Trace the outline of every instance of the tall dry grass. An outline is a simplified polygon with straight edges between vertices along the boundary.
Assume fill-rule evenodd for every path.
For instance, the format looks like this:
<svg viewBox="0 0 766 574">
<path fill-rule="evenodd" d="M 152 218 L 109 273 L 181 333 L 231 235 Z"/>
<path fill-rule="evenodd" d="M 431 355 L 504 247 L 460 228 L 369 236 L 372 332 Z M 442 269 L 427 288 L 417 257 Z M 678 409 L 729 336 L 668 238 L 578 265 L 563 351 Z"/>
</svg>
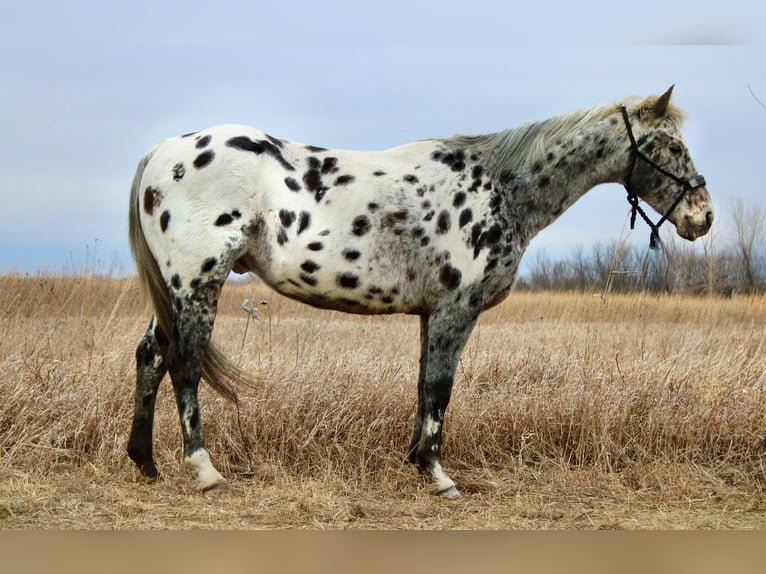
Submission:
<svg viewBox="0 0 766 574">
<path fill-rule="evenodd" d="M 518 293 L 483 315 L 462 356 L 446 423 L 445 465 L 464 490 L 481 489 L 477 476 L 520 477 L 541 468 L 584 468 L 611 474 L 633 489 L 664 488 L 660 482 L 689 480 L 688 476 L 655 473 L 658 464 L 678 464 L 750 492 L 761 492 L 764 481 L 766 299 L 757 296 L 730 300 L 659 296 L 609 296 Z M 275 484 L 311 479 L 339 482 L 351 492 L 369 488 L 393 493 L 416 479 L 413 470 L 403 464 L 415 410 L 418 349 L 418 319 L 404 316 L 363 317 L 316 310 L 276 295 L 253 281 L 226 285 L 214 336 L 221 346 L 259 381 L 256 389 L 243 389 L 239 404 L 227 403 L 205 388 L 202 392 L 203 419 L 208 444 L 217 465 L 225 475 Z M 0 280 L 0 476 L 38 476 L 85 467 L 130 483 L 138 477 L 124 451 L 133 408 L 134 350 L 150 316 L 133 279 L 7 275 Z M 181 437 L 171 389 L 166 383 L 159 394 L 154 452 L 166 480 L 191 483 L 181 464 Z M 254 323 L 239 306 L 249 298 L 262 318 Z"/>
</svg>

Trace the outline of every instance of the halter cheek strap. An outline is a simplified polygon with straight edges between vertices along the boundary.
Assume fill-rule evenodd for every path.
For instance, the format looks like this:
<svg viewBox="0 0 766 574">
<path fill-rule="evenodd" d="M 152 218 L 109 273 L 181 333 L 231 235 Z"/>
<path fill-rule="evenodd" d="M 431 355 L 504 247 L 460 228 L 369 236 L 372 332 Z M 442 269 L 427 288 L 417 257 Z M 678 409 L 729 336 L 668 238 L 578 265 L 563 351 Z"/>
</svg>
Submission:
<svg viewBox="0 0 766 574">
<path fill-rule="evenodd" d="M 627 177 L 624 186 L 627 192 L 627 199 L 631 207 L 631 230 L 635 225 L 636 216 L 638 213 L 651 229 L 650 240 L 650 249 L 656 249 L 660 241 L 659 228 L 668 218 L 685 196 L 688 191 L 700 188 L 706 185 L 705 178 L 700 174 L 688 179 L 681 178 L 660 166 L 640 150 L 633 133 L 626 107 L 624 105 L 620 108 L 630 142 L 631 152 Z M 640 199 L 632 189 L 632 177 L 636 163 L 639 158 L 664 175 L 677 183 L 682 189 L 669 208 L 655 225 L 639 204 Z"/>
</svg>

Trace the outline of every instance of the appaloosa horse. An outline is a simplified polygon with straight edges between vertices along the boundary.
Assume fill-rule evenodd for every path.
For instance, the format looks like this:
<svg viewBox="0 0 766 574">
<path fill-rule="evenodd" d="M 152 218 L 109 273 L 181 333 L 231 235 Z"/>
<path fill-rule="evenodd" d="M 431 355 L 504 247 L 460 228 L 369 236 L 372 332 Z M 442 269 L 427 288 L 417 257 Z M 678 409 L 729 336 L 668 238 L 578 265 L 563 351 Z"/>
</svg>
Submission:
<svg viewBox="0 0 766 574">
<path fill-rule="evenodd" d="M 362 314 L 406 313 L 420 316 L 421 350 L 415 427 L 407 458 L 432 480 L 437 493 L 448 498 L 460 494 L 440 463 L 442 427 L 460 354 L 481 312 L 503 300 L 510 290 L 523 254 L 531 239 L 594 186 L 608 181 L 624 184 L 634 209 L 655 229 L 666 219 L 674 224 L 679 235 L 691 241 L 709 231 L 714 216 L 704 179 L 698 175 L 679 131 L 683 114 L 670 103 L 672 87 L 662 96 L 584 110 L 492 134 L 423 140 L 379 152 L 334 150 L 291 142 L 242 125 L 222 125 L 164 141 L 147 153 L 138 166 L 130 196 L 130 241 L 140 277 L 156 312 L 138 348 L 134 419 L 128 447 L 129 455 L 147 477 L 159 475 L 152 456 L 152 431 L 156 393 L 165 372 L 170 372 L 182 426 L 185 459 L 202 490 L 226 488 L 226 481 L 213 466 L 204 442 L 197 393 L 201 376 L 224 396 L 234 397 L 236 384 L 245 377 L 210 341 L 219 295 L 228 273 L 252 271 L 279 293 L 314 306 Z M 653 225 L 639 205 L 638 196 L 665 216 Z"/>
</svg>

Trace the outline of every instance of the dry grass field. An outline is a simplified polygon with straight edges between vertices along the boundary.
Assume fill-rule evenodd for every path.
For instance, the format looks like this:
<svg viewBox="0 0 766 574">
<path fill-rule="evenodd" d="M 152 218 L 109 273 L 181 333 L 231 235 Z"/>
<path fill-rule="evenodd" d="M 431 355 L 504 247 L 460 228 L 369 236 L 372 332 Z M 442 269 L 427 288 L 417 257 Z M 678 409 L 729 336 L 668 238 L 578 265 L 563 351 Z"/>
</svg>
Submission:
<svg viewBox="0 0 766 574">
<path fill-rule="evenodd" d="M 414 415 L 418 353 L 418 319 L 404 316 L 362 317 L 317 310 L 277 296 L 253 281 L 226 287 L 214 336 L 231 357 L 257 377 L 258 388 L 243 388 L 239 404 L 228 403 L 204 387 L 201 398 L 206 435 L 214 461 L 233 487 L 226 494 L 199 494 L 182 464 L 180 430 L 169 380 L 160 388 L 154 450 L 163 478 L 154 484 L 141 479 L 124 452 L 133 408 L 134 349 L 150 318 L 135 279 L 40 276 L 5 275 L 0 284 L 0 529 L 258 529 L 262 528 L 371 529 L 551 529 L 766 528 L 764 436 L 766 432 L 766 299 L 759 297 L 728 300 L 678 297 L 514 293 L 501 305 L 484 314 L 463 355 L 447 420 L 444 463 L 465 496 L 455 501 L 440 500 L 404 460 Z M 261 321 L 252 321 L 239 306 L 247 298 L 260 310 Z"/>
</svg>

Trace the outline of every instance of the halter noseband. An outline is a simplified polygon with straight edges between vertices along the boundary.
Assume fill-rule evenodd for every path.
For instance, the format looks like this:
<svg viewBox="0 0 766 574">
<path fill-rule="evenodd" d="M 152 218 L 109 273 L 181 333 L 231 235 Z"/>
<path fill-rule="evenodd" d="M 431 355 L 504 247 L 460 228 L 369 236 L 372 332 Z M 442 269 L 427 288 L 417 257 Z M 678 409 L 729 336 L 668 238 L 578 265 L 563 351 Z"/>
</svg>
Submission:
<svg viewBox="0 0 766 574">
<path fill-rule="evenodd" d="M 634 229 L 637 213 L 641 216 L 651 229 L 650 240 L 650 249 L 656 249 L 659 243 L 659 228 L 678 205 L 688 191 L 702 187 L 706 185 L 705 177 L 699 174 L 689 179 L 682 178 L 668 171 L 660 166 L 640 150 L 633 134 L 627 110 L 624 105 L 620 107 L 631 145 L 631 153 L 628 173 L 624 186 L 628 194 L 627 199 L 631 207 L 631 223 L 630 228 Z M 639 205 L 639 197 L 632 189 L 631 181 L 637 158 L 641 159 L 659 172 L 676 182 L 682 189 L 670 207 L 655 225 Z"/>
</svg>

